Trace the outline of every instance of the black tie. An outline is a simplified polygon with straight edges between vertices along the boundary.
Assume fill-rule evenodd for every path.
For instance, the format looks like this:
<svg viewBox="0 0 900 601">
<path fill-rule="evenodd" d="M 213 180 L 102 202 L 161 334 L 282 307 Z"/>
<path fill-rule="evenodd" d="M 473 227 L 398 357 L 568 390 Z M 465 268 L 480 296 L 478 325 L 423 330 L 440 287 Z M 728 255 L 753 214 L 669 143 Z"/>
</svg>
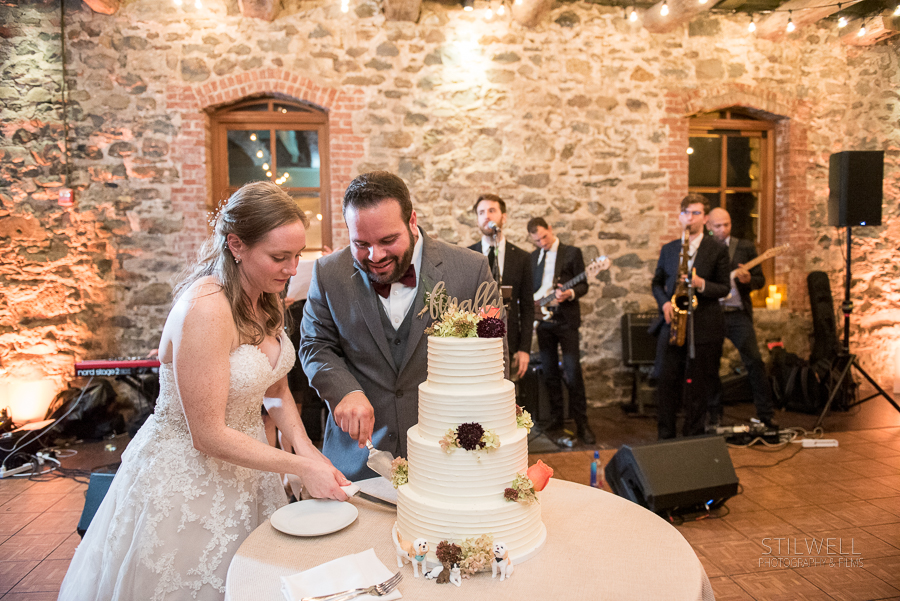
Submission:
<svg viewBox="0 0 900 601">
<path fill-rule="evenodd" d="M 495 282 L 500 283 L 500 279 L 499 268 L 496 256 L 496 247 L 491 246 L 489 250 L 488 257 L 488 261 L 490 270 Z"/>
<path fill-rule="evenodd" d="M 533 283 L 534 291 L 537 291 L 542 286 L 542 282 L 545 263 L 546 253 L 545 251 L 540 251 L 541 255 L 540 259 L 537 265 L 536 271 L 534 275 L 534 281 Z"/>
</svg>

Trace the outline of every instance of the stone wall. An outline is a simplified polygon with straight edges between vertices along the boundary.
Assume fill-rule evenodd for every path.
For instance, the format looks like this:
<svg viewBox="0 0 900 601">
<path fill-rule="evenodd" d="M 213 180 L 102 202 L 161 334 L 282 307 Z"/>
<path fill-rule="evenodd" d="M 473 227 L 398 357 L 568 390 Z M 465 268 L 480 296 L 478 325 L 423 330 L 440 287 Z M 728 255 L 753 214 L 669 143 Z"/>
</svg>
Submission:
<svg viewBox="0 0 900 601">
<path fill-rule="evenodd" d="M 384 22 L 379 3 L 355 1 L 345 16 L 337 3 L 287 0 L 273 23 L 242 18 L 233 0 L 210 0 L 177 8 L 168 0 L 133 0 L 112 16 L 97 15 L 80 2 L 67 2 L 66 31 L 71 161 L 68 185 L 75 188 L 75 208 L 58 207 L 55 192 L 63 183 L 60 22 L 57 2 L 25 2 L 0 4 L 0 102 L 0 253 L 0 377 L 68 379 L 74 359 L 145 353 L 156 346 L 176 275 L 204 235 L 209 201 L 208 110 L 254 94 L 278 93 L 319 106 L 330 113 L 334 242 L 347 243 L 339 209 L 340 194 L 355 174 L 376 168 L 396 171 L 408 182 L 425 231 L 453 243 L 468 244 L 476 239 L 472 202 L 481 191 L 501 194 L 510 203 L 508 238 L 530 250 L 524 223 L 536 214 L 547 218 L 564 242 L 579 245 L 588 259 L 607 253 L 614 261 L 584 299 L 583 360 L 592 404 L 622 399 L 631 380 L 621 364 L 619 320 L 622 313 L 654 309 L 649 284 L 660 246 L 674 235 L 676 205 L 686 191 L 688 114 L 736 105 L 757 109 L 777 121 L 776 243 L 791 242 L 792 254 L 777 261 L 777 282 L 787 285 L 788 308 L 766 318 L 766 330 L 783 334 L 790 349 L 807 353 L 806 273 L 817 268 L 831 273 L 839 305 L 843 267 L 839 231 L 825 226 L 829 153 L 849 149 L 886 150 L 884 226 L 854 229 L 854 345 L 867 369 L 888 384 L 900 345 L 898 274 L 900 262 L 900 71 L 896 41 L 865 48 L 841 46 L 834 23 L 805 28 L 779 43 L 758 40 L 746 31 L 748 17 L 708 15 L 668 35 L 651 34 L 625 19 L 622 9 L 579 2 L 558 4 L 545 22 L 529 30 L 501 18 L 490 21 L 449 4 L 425 3 L 419 23 Z"/>
</svg>

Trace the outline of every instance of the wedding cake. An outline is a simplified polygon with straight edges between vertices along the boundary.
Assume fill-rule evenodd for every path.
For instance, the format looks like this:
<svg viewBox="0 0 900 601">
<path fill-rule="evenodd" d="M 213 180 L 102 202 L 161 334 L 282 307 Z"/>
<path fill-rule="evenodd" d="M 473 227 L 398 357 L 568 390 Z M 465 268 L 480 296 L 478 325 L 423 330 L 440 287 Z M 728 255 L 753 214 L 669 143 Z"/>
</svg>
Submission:
<svg viewBox="0 0 900 601">
<path fill-rule="evenodd" d="M 403 540 L 426 539 L 430 547 L 429 560 L 434 561 L 434 552 L 441 540 L 454 543 L 491 534 L 494 542 L 504 542 L 514 563 L 524 561 L 538 552 L 546 537 L 537 493 L 530 489 L 528 499 L 516 501 L 509 488 L 522 481 L 528 466 L 528 428 L 517 425 L 517 410 L 513 383 L 503 377 L 503 338 L 465 338 L 428 336 L 428 378 L 419 388 L 418 423 L 408 430 L 408 483 L 398 486 L 397 529 Z M 473 428 L 476 436 L 483 429 L 482 443 L 471 450 L 457 445 L 468 435 L 471 440 Z"/>
</svg>

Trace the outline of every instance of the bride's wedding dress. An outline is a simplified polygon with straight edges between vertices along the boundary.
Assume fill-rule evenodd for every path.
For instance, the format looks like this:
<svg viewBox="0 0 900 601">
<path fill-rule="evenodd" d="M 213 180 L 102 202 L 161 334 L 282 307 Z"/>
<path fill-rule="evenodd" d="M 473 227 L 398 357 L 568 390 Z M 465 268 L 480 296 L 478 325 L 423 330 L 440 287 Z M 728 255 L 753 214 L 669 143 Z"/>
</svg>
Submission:
<svg viewBox="0 0 900 601">
<path fill-rule="evenodd" d="M 239 545 L 261 523 L 288 501 L 278 475 L 241 467 L 204 455 L 193 447 L 170 363 L 160 366 L 160 393 L 154 413 L 123 452 L 121 467 L 74 556 L 59 595 L 60 600 L 222 600 L 228 566 Z M 265 442 L 261 413 L 264 392 L 292 368 L 295 353 L 287 335 L 279 334 L 281 349 L 274 369 L 266 355 L 253 345 L 241 345 L 230 354 L 230 384 L 226 413 L 226 425 Z"/>
</svg>

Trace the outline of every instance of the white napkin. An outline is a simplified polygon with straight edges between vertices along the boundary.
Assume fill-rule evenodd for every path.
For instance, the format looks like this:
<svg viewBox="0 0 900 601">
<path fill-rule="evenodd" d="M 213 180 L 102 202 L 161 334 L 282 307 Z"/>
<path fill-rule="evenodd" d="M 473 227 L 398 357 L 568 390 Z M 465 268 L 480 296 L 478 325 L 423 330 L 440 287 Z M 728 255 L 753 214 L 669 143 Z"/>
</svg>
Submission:
<svg viewBox="0 0 900 601">
<path fill-rule="evenodd" d="M 369 550 L 337 559 L 288 577 L 282 577 L 282 591 L 287 601 L 299 601 L 304 597 L 321 596 L 374 585 L 386 581 L 394 574 L 375 556 L 374 549 Z M 403 597 L 396 588 L 390 594 L 380 597 L 364 595 L 357 598 L 361 601 L 376 599 L 387 601 Z"/>
</svg>

